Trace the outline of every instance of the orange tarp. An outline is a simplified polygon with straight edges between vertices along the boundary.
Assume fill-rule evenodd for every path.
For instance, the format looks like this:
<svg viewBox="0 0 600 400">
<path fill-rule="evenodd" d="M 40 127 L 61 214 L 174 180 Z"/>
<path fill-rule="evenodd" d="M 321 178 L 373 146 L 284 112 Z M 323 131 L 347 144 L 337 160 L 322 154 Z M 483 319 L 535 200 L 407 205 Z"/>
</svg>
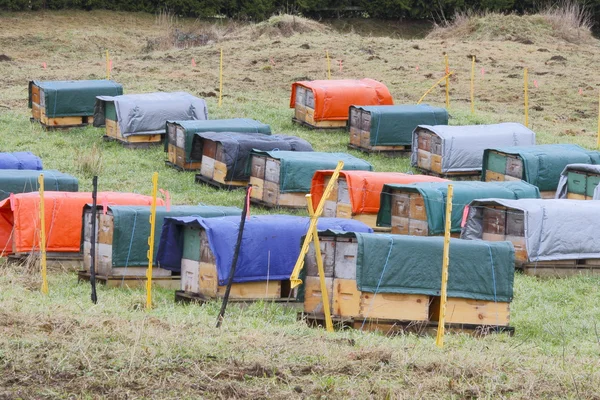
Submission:
<svg viewBox="0 0 600 400">
<path fill-rule="evenodd" d="M 367 106 L 372 105 L 394 105 L 393 100 L 389 91 L 385 85 L 372 79 L 363 79 L 359 80 L 331 80 L 299 81 L 292 84 L 292 88 L 290 104 L 290 108 L 295 108 L 296 92 L 297 85 L 303 86 L 313 91 L 315 104 L 314 111 L 314 121 L 333 120 L 347 120 L 349 117 L 349 107 L 352 105 Z"/>
<path fill-rule="evenodd" d="M 338 180 L 345 179 L 348 187 L 349 195 L 353 214 L 378 213 L 380 205 L 380 196 L 384 184 L 407 184 L 419 182 L 441 182 L 449 180 L 432 176 L 387 172 L 355 171 L 341 171 Z M 334 170 L 321 170 L 315 172 L 311 185 L 311 196 L 313 203 L 313 207 L 316 209 L 325 189 L 325 178 L 332 176 Z"/>
<path fill-rule="evenodd" d="M 44 192 L 45 217 L 47 252 L 79 252 L 82 229 L 82 217 L 84 205 L 92 203 L 92 196 L 90 192 Z M 4 254 L 39 251 L 40 229 L 39 209 L 40 201 L 39 192 L 33 192 L 14 195 L 0 202 L 0 254 Z M 97 197 L 97 203 L 109 205 L 150 205 L 152 197 L 132 193 L 98 192 Z M 157 199 L 157 205 L 164 205 L 163 199 Z"/>
</svg>

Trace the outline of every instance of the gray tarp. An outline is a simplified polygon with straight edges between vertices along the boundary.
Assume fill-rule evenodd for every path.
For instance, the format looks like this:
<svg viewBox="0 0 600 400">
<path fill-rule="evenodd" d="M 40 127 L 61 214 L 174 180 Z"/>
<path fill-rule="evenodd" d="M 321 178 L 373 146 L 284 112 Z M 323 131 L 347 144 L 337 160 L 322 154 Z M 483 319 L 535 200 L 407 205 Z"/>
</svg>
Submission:
<svg viewBox="0 0 600 400">
<path fill-rule="evenodd" d="M 420 125 L 413 131 L 411 165 L 417 166 L 417 153 L 418 145 L 416 132 L 420 129 L 430 130 L 442 139 L 442 173 L 477 170 L 482 171 L 483 153 L 486 148 L 501 146 L 522 146 L 535 145 L 535 133 L 519 123 L 501 123 L 490 125 L 480 125 L 458 126 L 438 125 L 434 126 L 426 125 Z"/>
<path fill-rule="evenodd" d="M 97 96 L 94 114 L 94 127 L 100 127 L 105 125 L 105 102 L 114 102 L 118 122 L 121 133 L 124 137 L 132 135 L 153 134 L 165 134 L 166 120 L 208 120 L 207 106 L 204 100 L 183 92 L 167 93 L 159 92 L 153 93 L 113 96 Z"/>
<path fill-rule="evenodd" d="M 482 213 L 478 213 L 477 207 L 494 206 L 503 206 L 524 212 L 524 226 L 526 246 L 529 262 L 581 259 L 600 258 L 600 248 L 598 241 L 600 234 L 600 202 L 581 200 L 551 199 L 552 200 L 535 199 L 505 200 L 501 199 L 482 199 L 471 202 L 467 220 L 460 237 L 466 239 L 482 239 Z"/>
<path fill-rule="evenodd" d="M 555 197 L 557 199 L 563 199 L 567 198 L 567 175 L 568 171 L 573 171 L 588 172 L 598 174 L 600 174 L 600 165 L 586 164 L 568 164 L 565 168 L 561 174 L 558 186 Z M 594 191 L 593 200 L 600 200 L 600 185 L 597 185 Z"/>
</svg>

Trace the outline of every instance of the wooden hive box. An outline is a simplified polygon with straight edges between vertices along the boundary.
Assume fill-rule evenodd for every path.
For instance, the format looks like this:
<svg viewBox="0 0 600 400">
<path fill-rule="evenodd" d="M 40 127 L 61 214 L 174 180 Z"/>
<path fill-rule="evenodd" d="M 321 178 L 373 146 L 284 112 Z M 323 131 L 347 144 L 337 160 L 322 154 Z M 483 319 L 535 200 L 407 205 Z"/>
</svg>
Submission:
<svg viewBox="0 0 600 400">
<path fill-rule="evenodd" d="M 577 200 L 593 200 L 594 192 L 600 181 L 600 172 L 594 172 L 590 170 L 582 169 L 575 167 L 568 166 L 566 170 L 567 181 L 566 184 L 566 198 Z"/>
<path fill-rule="evenodd" d="M 187 161 L 185 149 L 186 135 L 185 128 L 176 122 L 169 122 L 167 124 L 167 165 L 174 167 L 180 170 L 189 170 L 193 171 L 201 169 L 201 161 Z"/>
<path fill-rule="evenodd" d="M 117 141 L 124 145 L 131 147 L 144 147 L 150 144 L 159 145 L 162 141 L 162 134 L 148 134 L 123 136 L 119 124 L 114 101 L 105 101 L 104 103 L 106 132 L 105 139 Z"/>
<path fill-rule="evenodd" d="M 212 299 L 222 298 L 227 287 L 219 284 L 219 280 L 215 256 L 210 248 L 207 235 L 203 228 L 194 226 L 185 226 L 183 232 L 184 247 L 181 265 L 181 290 L 191 293 L 198 294 L 205 298 Z M 272 300 L 289 298 L 291 292 L 289 280 L 283 281 L 274 280 L 253 282 L 233 283 L 230 294 L 230 300 L 250 300 L 267 299 Z"/>
<path fill-rule="evenodd" d="M 251 161 L 251 176 L 249 181 L 252 186 L 251 200 L 256 203 L 272 208 L 276 207 L 285 208 L 297 208 L 301 209 L 306 207 L 305 193 L 280 193 L 280 177 L 281 161 L 273 158 L 257 155 L 253 155 Z"/>
<path fill-rule="evenodd" d="M 327 120 L 321 121 L 315 121 L 315 98 L 312 89 L 298 84 L 296 88 L 294 114 L 293 121 L 313 128 L 324 129 L 336 129 L 345 127 L 347 122 L 346 120 L 340 121 Z"/>
<path fill-rule="evenodd" d="M 202 181 L 216 186 L 234 188 L 244 187 L 249 183 L 244 180 L 226 180 L 228 169 L 223 153 L 223 146 L 220 142 L 204 138 L 202 138 L 203 144 L 202 146 L 203 150 L 201 167 L 200 174 L 195 176 Z"/>
<path fill-rule="evenodd" d="M 93 123 L 95 97 L 99 95 L 122 95 L 122 86 L 112 81 L 102 80 L 83 80 L 81 81 L 30 81 L 29 86 L 29 106 L 32 111 L 32 120 L 39 122 L 45 128 L 68 128 L 88 125 Z"/>
</svg>

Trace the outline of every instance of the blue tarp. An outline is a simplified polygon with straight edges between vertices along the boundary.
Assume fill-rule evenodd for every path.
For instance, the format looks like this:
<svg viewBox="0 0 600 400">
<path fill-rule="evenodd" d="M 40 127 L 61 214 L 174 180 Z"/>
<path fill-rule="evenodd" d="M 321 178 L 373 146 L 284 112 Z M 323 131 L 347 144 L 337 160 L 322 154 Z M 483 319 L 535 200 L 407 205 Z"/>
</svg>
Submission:
<svg viewBox="0 0 600 400">
<path fill-rule="evenodd" d="M 7 169 L 30 170 L 42 170 L 43 168 L 41 159 L 30 152 L 15 152 L 13 153 L 0 153 L 0 169 Z"/>
<path fill-rule="evenodd" d="M 285 280 L 289 278 L 300 252 L 302 236 L 306 234 L 309 226 L 310 218 L 284 215 L 255 215 L 246 221 L 234 282 L 236 283 L 268 280 Z M 196 226 L 206 230 L 210 247 L 216 259 L 219 285 L 226 285 L 229 274 L 240 223 L 240 216 L 211 218 L 185 217 L 165 218 L 160 240 L 157 258 L 159 265 L 163 268 L 177 272 L 181 271 L 181 260 L 183 252 L 183 226 Z M 318 230 L 329 230 L 360 232 L 374 232 L 371 228 L 361 222 L 351 219 L 319 218 Z"/>
</svg>

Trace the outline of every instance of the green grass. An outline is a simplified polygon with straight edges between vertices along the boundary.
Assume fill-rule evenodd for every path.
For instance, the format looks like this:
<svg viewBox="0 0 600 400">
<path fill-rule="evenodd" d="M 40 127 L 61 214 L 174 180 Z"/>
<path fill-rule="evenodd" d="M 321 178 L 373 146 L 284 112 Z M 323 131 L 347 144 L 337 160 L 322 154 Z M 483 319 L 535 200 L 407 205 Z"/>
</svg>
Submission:
<svg viewBox="0 0 600 400">
<path fill-rule="evenodd" d="M 328 333 L 296 320 L 296 311 L 272 304 L 231 305 L 222 329 L 214 329 L 219 303 L 200 306 L 174 304 L 172 291 L 155 289 L 154 310 L 143 311 L 144 291 L 99 288 L 99 305 L 91 304 L 88 284 L 77 284 L 75 274 L 51 270 L 49 296 L 40 295 L 38 274 L 5 264 L 0 266 L 0 398 L 8 398 L 306 398 L 442 399 L 553 398 L 598 399 L 600 336 L 595 322 L 600 320 L 600 280 L 595 277 L 541 280 L 517 274 L 515 281 L 515 298 L 511 305 L 511 325 L 515 327 L 515 336 L 495 335 L 479 338 L 454 333 L 447 336 L 445 349 L 435 348 L 434 338 L 405 335 L 390 338 L 357 330 Z M 159 186 L 170 191 L 174 204 L 242 205 L 243 193 L 221 191 L 193 183 L 193 172 L 181 173 L 166 167 L 163 149 L 129 150 L 101 140 L 103 130 L 90 127 L 48 133 L 29 123 L 25 88 L 28 79 L 66 79 L 103 78 L 103 48 L 108 45 L 115 60 L 113 78 L 124 84 L 126 93 L 180 90 L 203 96 L 218 87 L 217 53 L 223 45 L 227 59 L 224 104 L 219 108 L 214 97 L 207 97 L 210 118 L 249 117 L 271 124 L 274 133 L 296 135 L 309 141 L 317 151 L 347 151 L 348 136 L 344 131 L 318 132 L 293 125 L 288 105 L 290 83 L 299 77 L 324 78 L 324 50 L 329 48 L 332 59 L 344 58 L 344 72 L 333 71 L 334 77 L 372 77 L 386 82 L 398 104 L 415 102 L 442 73 L 442 53 L 449 50 L 456 77 L 452 82 L 451 125 L 522 121 L 521 68 L 528 65 L 532 79 L 539 80 L 539 88 L 530 90 L 530 103 L 543 109 L 529 115 L 539 143 L 573 142 L 591 148 L 595 146 L 597 100 L 593 68 L 600 60 L 596 44 L 576 46 L 554 41 L 532 46 L 511 42 L 486 42 L 476 45 L 460 41 L 377 39 L 352 34 L 310 33 L 288 37 L 242 37 L 203 47 L 143 53 L 147 39 L 163 36 L 165 30 L 146 14 L 95 12 L 1 14 L 0 21 L 11 28 L 0 31 L 0 48 L 14 61 L 0 63 L 0 150 L 5 151 L 29 150 L 42 157 L 45 166 L 78 176 L 81 190 L 91 190 L 91 172 L 84 167 L 100 156 L 99 189 L 150 194 L 152 172 L 159 172 Z M 372 163 L 377 171 L 410 172 L 409 160 L 349 152 Z M 470 114 L 468 100 L 470 57 L 473 52 L 488 74 L 477 80 L 476 114 Z M 442 87 L 425 100 L 431 104 L 443 105 Z M 547 62 L 555 53 L 567 57 L 566 65 Z M 262 70 L 272 56 L 276 64 L 270 71 Z M 199 67 L 188 67 L 193 55 Z M 41 62 L 48 62 L 48 70 L 40 69 Z M 310 51 L 298 47 L 310 42 Z M 54 31 L 70 33 L 58 37 Z M 253 213 L 269 212 L 258 208 Z"/>
</svg>

